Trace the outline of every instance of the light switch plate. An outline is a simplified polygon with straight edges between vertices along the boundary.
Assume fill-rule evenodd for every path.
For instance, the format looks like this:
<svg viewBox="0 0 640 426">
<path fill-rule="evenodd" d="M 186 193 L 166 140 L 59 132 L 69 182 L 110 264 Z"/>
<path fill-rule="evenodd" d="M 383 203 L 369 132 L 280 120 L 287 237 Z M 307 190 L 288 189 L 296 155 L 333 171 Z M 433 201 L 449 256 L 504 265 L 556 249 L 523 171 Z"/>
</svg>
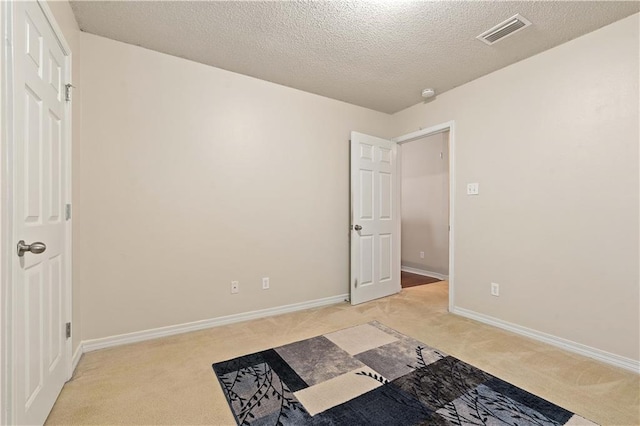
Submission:
<svg viewBox="0 0 640 426">
<path fill-rule="evenodd" d="M 478 195 L 479 193 L 479 183 L 468 183 L 467 186 L 467 195 Z"/>
</svg>

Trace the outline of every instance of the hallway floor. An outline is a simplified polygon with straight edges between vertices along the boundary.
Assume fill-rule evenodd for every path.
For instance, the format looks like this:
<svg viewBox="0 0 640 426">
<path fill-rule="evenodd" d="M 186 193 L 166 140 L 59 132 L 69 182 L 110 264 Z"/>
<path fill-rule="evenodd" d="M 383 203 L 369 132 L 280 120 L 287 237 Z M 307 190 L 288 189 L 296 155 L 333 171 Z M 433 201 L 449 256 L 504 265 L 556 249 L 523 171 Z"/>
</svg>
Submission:
<svg viewBox="0 0 640 426">
<path fill-rule="evenodd" d="M 397 295 L 355 306 L 346 303 L 246 322 L 88 353 L 83 356 L 72 380 L 66 384 L 46 424 L 200 424 L 235 425 L 234 420 L 211 367 L 213 363 L 375 320 L 437 348 L 595 422 L 604 425 L 640 425 L 640 376 L 599 362 L 451 314 L 447 312 L 448 286 L 446 282 L 404 289 Z"/>
<path fill-rule="evenodd" d="M 414 286 L 430 284 L 435 283 L 441 281 L 441 279 L 425 276 L 408 272 L 402 271 L 401 274 L 401 287 L 404 288 L 414 287 Z"/>
</svg>

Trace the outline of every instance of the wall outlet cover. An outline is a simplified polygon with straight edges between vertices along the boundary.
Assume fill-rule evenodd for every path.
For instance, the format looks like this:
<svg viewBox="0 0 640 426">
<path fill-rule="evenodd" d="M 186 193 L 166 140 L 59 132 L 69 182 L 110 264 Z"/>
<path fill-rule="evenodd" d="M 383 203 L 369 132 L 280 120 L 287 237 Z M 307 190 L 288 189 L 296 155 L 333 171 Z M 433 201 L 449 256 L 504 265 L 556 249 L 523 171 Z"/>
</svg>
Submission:
<svg viewBox="0 0 640 426">
<path fill-rule="evenodd" d="M 491 283 L 491 295 L 495 296 L 499 296 L 499 284 L 497 283 Z"/>
</svg>

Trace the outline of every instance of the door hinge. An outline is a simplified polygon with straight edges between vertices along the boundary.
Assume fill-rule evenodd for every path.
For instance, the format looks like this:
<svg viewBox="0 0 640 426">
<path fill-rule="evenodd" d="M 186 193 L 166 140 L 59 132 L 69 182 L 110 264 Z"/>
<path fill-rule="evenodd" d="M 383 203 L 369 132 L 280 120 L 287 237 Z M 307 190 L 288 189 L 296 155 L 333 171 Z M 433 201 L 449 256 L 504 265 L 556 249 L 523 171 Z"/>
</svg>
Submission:
<svg viewBox="0 0 640 426">
<path fill-rule="evenodd" d="M 354 287 L 357 288 L 358 286 L 358 281 L 356 277 L 354 284 Z"/>
<path fill-rule="evenodd" d="M 71 204 L 66 204 L 65 207 L 65 218 L 66 220 L 70 220 L 71 218 Z"/>
<path fill-rule="evenodd" d="M 65 99 L 67 102 L 71 101 L 71 88 L 76 87 L 69 83 L 67 84 L 65 84 Z"/>
<path fill-rule="evenodd" d="M 71 336 L 71 324 L 72 323 L 68 322 L 66 324 L 66 337 L 68 340 Z"/>
</svg>

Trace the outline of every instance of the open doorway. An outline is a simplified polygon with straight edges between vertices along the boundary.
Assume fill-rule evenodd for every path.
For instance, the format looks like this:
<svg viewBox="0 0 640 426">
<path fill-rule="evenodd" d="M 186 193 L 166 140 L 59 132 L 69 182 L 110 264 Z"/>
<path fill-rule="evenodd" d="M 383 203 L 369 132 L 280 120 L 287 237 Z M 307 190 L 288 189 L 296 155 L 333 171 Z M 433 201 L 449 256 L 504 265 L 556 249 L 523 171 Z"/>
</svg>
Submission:
<svg viewBox="0 0 640 426">
<path fill-rule="evenodd" d="M 428 284 L 448 279 L 449 270 L 449 129 L 404 143 L 400 147 L 399 152 L 401 167 L 401 243 L 401 284 L 403 288 Z"/>
<path fill-rule="evenodd" d="M 449 312 L 455 305 L 454 277 L 455 183 L 455 121 L 450 121 L 410 133 L 393 139 L 398 145 L 398 156 L 397 167 L 398 173 L 396 197 L 397 203 L 401 206 L 399 214 L 402 224 L 399 231 L 401 243 L 400 258 L 402 269 L 407 272 L 440 280 L 448 280 Z M 439 207 L 434 207 L 434 220 L 437 220 L 438 225 L 433 224 L 431 234 L 432 240 L 426 244 L 424 249 L 404 242 L 405 237 L 411 232 L 411 226 L 407 229 L 407 214 L 403 199 L 409 198 L 411 194 L 403 194 L 402 178 L 404 166 L 402 152 L 405 146 L 410 147 L 404 150 L 406 155 L 411 149 L 410 142 L 426 143 L 425 140 L 433 143 L 424 147 L 427 153 L 434 151 L 436 163 L 434 167 L 440 175 L 440 179 L 431 179 L 432 183 L 445 192 L 435 191 L 435 197 L 440 199 L 435 204 Z M 438 245 L 438 255 L 428 259 L 429 254 L 427 246 L 435 250 Z M 426 217 L 418 214 L 417 220 L 430 220 Z M 442 247 L 446 247 L 447 255 L 442 255 Z M 420 189 L 420 184 L 416 182 L 416 186 Z M 420 253 L 424 251 L 424 260 Z M 437 227 L 438 231 L 432 231 Z"/>
</svg>

